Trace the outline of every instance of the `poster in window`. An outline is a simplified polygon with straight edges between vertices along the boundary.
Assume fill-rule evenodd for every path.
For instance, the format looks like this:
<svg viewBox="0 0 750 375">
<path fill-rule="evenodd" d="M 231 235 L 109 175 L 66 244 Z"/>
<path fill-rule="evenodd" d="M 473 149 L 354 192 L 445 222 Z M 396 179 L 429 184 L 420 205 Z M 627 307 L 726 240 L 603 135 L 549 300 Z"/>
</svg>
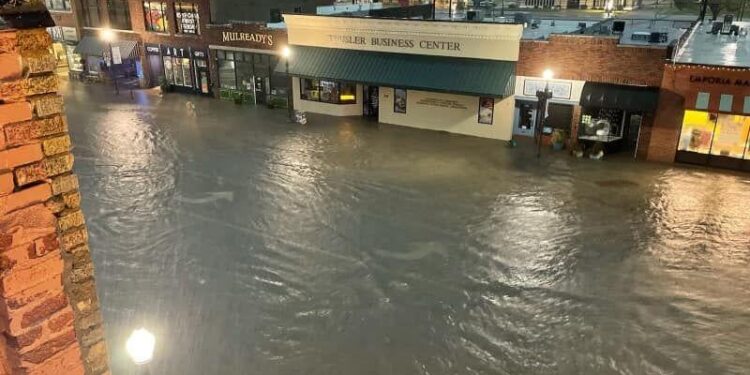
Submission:
<svg viewBox="0 0 750 375">
<path fill-rule="evenodd" d="M 494 98 L 488 97 L 480 97 L 479 101 L 478 122 L 481 124 L 485 124 L 490 125 L 493 123 L 494 111 Z"/>
<path fill-rule="evenodd" d="M 400 113 L 405 114 L 407 110 L 407 91 L 404 89 L 394 89 L 394 113 Z"/>
<path fill-rule="evenodd" d="M 686 151 L 704 154 L 708 154 L 710 150 L 715 126 L 716 125 L 717 115 L 713 113 L 698 111 L 686 110 L 684 116 L 679 145 L 677 150 Z"/>
<path fill-rule="evenodd" d="M 199 34 L 198 23 L 198 15 L 197 8 L 194 4 L 186 3 L 176 3 L 175 6 L 177 24 L 179 33 L 188 34 Z"/>
<path fill-rule="evenodd" d="M 160 32 L 167 32 L 167 21 L 166 16 L 164 12 L 165 4 L 160 2 L 144 2 L 144 6 L 146 22 L 146 26 L 149 31 Z"/>
</svg>

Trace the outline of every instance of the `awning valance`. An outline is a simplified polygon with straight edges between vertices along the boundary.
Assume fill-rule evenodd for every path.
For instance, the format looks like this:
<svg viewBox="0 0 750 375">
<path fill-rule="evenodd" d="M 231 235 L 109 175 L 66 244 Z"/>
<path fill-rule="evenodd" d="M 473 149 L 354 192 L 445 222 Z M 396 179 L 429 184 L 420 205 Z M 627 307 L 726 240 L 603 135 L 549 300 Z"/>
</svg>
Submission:
<svg viewBox="0 0 750 375">
<path fill-rule="evenodd" d="M 620 109 L 632 112 L 645 112 L 650 113 L 655 112 L 658 102 L 658 96 L 659 92 L 658 88 L 629 86 L 592 82 L 586 82 L 583 88 L 580 101 L 580 105 L 586 107 L 594 107 Z"/>
<path fill-rule="evenodd" d="M 102 56 L 104 52 L 109 53 L 109 44 L 102 41 L 98 38 L 90 36 L 86 36 L 81 39 L 74 51 L 75 53 L 86 56 Z M 122 58 L 131 58 L 138 57 L 137 41 L 129 40 L 120 40 L 112 42 L 112 47 L 119 47 Z"/>
<path fill-rule="evenodd" d="M 297 76 L 363 83 L 384 86 L 458 93 L 483 96 L 504 97 L 513 95 L 514 88 L 515 62 L 404 54 L 374 52 L 302 46 L 293 46 L 289 64 L 289 73 Z M 282 60 L 275 70 L 284 72 L 286 63 Z"/>
</svg>

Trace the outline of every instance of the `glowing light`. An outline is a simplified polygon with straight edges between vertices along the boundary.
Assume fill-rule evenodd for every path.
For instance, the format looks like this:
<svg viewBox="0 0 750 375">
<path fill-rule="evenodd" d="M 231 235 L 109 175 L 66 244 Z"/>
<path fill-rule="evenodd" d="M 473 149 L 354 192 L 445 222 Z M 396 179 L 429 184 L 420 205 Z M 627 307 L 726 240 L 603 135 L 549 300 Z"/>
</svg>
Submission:
<svg viewBox="0 0 750 375">
<path fill-rule="evenodd" d="M 286 59 L 288 59 L 291 55 L 291 50 L 288 46 L 284 46 L 282 50 L 282 56 Z"/>
<path fill-rule="evenodd" d="M 116 38 L 116 34 L 110 29 L 104 29 L 100 31 L 100 39 L 101 39 L 106 42 L 113 42 Z"/>
<path fill-rule="evenodd" d="M 545 69 L 543 73 L 543 77 L 545 80 L 549 80 L 553 78 L 554 76 L 554 75 L 553 71 L 549 69 Z"/>
<path fill-rule="evenodd" d="M 343 101 L 351 101 L 355 100 L 355 95 L 351 94 L 341 94 L 340 96 L 340 100 Z"/>
<path fill-rule="evenodd" d="M 136 365 L 143 365 L 148 363 L 152 360 L 156 340 L 154 335 L 144 328 L 140 328 L 133 331 L 126 343 L 126 349 L 128 354 Z"/>
</svg>

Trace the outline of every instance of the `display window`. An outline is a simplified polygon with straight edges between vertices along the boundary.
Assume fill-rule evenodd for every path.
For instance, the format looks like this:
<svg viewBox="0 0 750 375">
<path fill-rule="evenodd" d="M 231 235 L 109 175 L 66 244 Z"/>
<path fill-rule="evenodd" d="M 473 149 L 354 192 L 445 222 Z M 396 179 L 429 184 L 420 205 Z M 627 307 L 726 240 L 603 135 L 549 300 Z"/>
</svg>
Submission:
<svg viewBox="0 0 750 375">
<path fill-rule="evenodd" d="M 686 151 L 704 154 L 709 154 L 716 124 L 717 114 L 701 111 L 686 110 L 684 116 L 680 139 L 678 147 L 678 151 Z"/>
<path fill-rule="evenodd" d="M 747 147 L 748 133 L 750 129 L 750 117 L 737 115 L 723 114 L 719 114 L 717 120 L 711 147 L 711 155 L 724 156 L 735 158 L 743 158 Z"/>
<path fill-rule="evenodd" d="M 159 2 L 145 1 L 143 4 L 146 30 L 156 32 L 168 32 L 168 25 L 166 9 L 167 6 L 165 2 Z"/>
<path fill-rule="evenodd" d="M 300 95 L 303 100 L 314 101 L 335 104 L 352 104 L 356 103 L 356 84 L 352 83 L 346 83 L 327 80 L 321 80 L 300 78 L 301 86 Z"/>
<path fill-rule="evenodd" d="M 193 77 L 191 60 L 188 58 L 173 56 L 164 56 L 163 59 L 164 64 L 165 78 L 168 83 L 176 86 L 193 87 Z"/>
<path fill-rule="evenodd" d="M 74 71 L 83 71 L 84 67 L 81 61 L 81 55 L 74 53 L 75 46 L 69 45 L 64 45 L 67 52 L 67 55 L 69 70 Z"/>
</svg>

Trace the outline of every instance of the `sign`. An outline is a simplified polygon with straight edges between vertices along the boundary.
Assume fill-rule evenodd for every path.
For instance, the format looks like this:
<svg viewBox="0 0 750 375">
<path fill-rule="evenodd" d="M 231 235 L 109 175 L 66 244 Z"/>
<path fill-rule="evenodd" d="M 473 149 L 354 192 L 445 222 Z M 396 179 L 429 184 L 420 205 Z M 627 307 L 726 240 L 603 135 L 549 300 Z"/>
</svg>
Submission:
<svg viewBox="0 0 750 375">
<path fill-rule="evenodd" d="M 147 45 L 146 48 L 146 52 L 149 54 L 153 54 L 158 55 L 160 52 L 160 50 L 158 46 L 151 45 Z"/>
<path fill-rule="evenodd" d="M 568 82 L 553 81 L 549 81 L 549 89 L 552 93 L 552 98 L 557 99 L 571 99 L 572 83 Z M 547 81 L 541 80 L 524 79 L 523 95 L 532 97 L 536 95 L 537 91 L 543 91 L 547 85 Z"/>
<path fill-rule="evenodd" d="M 50 27 L 46 28 L 47 31 L 50 35 L 54 41 L 63 41 L 64 39 L 62 28 L 58 26 L 54 26 L 56 27 Z"/>
<path fill-rule="evenodd" d="M 287 25 L 289 44 L 304 46 L 361 50 L 368 51 L 440 56 L 506 61 L 517 61 L 521 35 L 523 29 L 522 25 L 486 23 L 432 22 L 413 20 L 400 20 L 361 18 L 330 17 L 286 14 L 284 18 Z"/>
<path fill-rule="evenodd" d="M 750 79 L 744 79 L 736 78 L 738 79 L 733 79 L 722 77 L 705 76 L 695 75 L 690 75 L 690 83 L 703 83 L 707 84 L 728 85 L 732 85 L 742 87 L 750 87 Z"/>
<path fill-rule="evenodd" d="M 203 51 L 193 51 L 193 54 L 196 59 L 205 59 L 206 57 L 206 53 Z"/>
<path fill-rule="evenodd" d="M 437 98 L 427 97 L 419 100 L 416 104 L 430 106 L 454 109 L 466 110 L 468 108 L 464 104 L 456 100 L 450 99 L 443 99 Z"/>
<path fill-rule="evenodd" d="M 72 27 L 61 27 L 62 35 L 63 35 L 63 39 L 67 41 L 77 41 L 79 40 L 76 28 Z"/>
<path fill-rule="evenodd" d="M 112 46 L 111 49 L 112 58 L 113 64 L 122 64 L 122 60 L 121 51 L 119 46 Z"/>
<path fill-rule="evenodd" d="M 224 31 L 222 34 L 222 42 L 229 42 L 246 41 L 265 45 L 270 46 L 274 45 L 273 35 L 261 33 L 235 32 L 231 32 Z"/>
</svg>

